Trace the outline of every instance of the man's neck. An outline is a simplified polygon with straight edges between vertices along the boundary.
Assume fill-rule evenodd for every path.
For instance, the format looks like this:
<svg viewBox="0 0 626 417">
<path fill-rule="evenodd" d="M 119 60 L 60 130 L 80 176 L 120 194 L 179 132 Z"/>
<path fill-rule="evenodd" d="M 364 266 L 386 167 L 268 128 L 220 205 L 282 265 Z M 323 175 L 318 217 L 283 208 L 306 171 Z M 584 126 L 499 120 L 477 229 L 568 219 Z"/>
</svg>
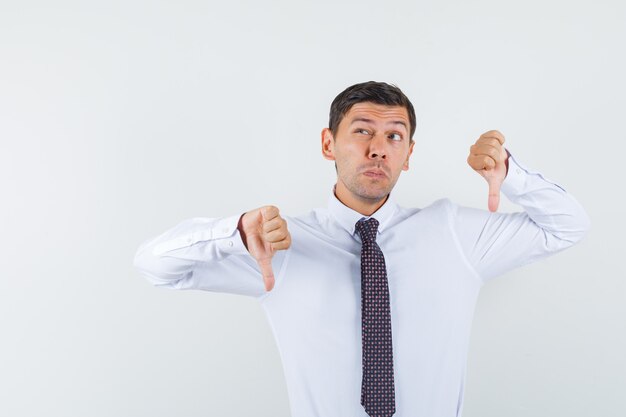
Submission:
<svg viewBox="0 0 626 417">
<path fill-rule="evenodd" d="M 354 195 L 347 190 L 341 187 L 335 186 L 334 193 L 337 198 L 341 203 L 355 211 L 365 216 L 370 216 L 374 213 L 381 207 L 382 207 L 389 197 L 388 195 L 381 199 L 377 200 L 360 198 Z"/>
</svg>

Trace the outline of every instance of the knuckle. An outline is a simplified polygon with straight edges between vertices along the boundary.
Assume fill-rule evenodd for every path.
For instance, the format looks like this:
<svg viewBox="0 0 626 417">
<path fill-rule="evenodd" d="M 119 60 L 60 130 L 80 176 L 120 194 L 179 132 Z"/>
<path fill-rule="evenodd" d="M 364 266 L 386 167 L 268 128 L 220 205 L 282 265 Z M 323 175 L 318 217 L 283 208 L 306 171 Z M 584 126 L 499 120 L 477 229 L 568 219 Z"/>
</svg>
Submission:
<svg viewBox="0 0 626 417">
<path fill-rule="evenodd" d="M 501 132 L 497 130 L 493 130 L 493 135 L 496 136 L 497 139 L 499 143 L 503 143 L 505 140 L 504 136 Z"/>
</svg>

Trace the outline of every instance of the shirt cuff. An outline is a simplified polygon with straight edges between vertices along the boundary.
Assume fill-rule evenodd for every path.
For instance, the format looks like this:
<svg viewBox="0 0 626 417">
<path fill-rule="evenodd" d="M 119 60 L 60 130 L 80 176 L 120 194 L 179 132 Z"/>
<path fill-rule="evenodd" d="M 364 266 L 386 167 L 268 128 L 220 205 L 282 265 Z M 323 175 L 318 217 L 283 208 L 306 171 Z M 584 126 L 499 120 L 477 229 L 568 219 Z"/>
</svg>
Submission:
<svg viewBox="0 0 626 417">
<path fill-rule="evenodd" d="M 504 181 L 501 186 L 501 191 L 506 194 L 522 189 L 524 185 L 525 175 L 529 174 L 525 168 L 520 165 L 510 152 L 508 154 L 508 171 Z"/>
<path fill-rule="evenodd" d="M 152 253 L 157 256 L 163 255 L 171 251 L 192 246 L 199 243 L 213 241 L 217 247 L 218 251 L 225 254 L 234 255 L 240 254 L 241 255 L 249 253 L 243 243 L 237 227 L 241 214 L 220 219 L 209 226 L 204 226 L 184 235 L 175 238 L 161 243 L 155 246 Z M 203 221 L 205 219 L 197 219 Z"/>
<path fill-rule="evenodd" d="M 243 243 L 241 236 L 237 227 L 241 215 L 237 215 L 235 216 L 227 217 L 217 222 L 212 229 L 213 236 L 217 241 L 218 248 L 224 253 L 231 255 L 247 255 L 248 251 Z"/>
</svg>

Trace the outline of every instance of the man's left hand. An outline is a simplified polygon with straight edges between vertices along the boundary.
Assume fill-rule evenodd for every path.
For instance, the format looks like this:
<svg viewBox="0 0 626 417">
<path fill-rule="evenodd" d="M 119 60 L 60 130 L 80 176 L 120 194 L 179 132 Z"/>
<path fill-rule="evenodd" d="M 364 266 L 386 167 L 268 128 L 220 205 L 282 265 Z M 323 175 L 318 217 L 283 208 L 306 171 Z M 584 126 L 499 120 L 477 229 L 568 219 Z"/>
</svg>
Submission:
<svg viewBox="0 0 626 417">
<path fill-rule="evenodd" d="M 501 132 L 495 130 L 491 130 L 481 135 L 474 145 L 471 146 L 469 155 L 467 159 L 468 164 L 477 172 L 486 179 L 489 187 L 488 209 L 494 213 L 498 208 L 500 197 L 500 188 L 507 174 L 507 170 L 508 154 L 503 146 L 505 139 Z"/>
</svg>

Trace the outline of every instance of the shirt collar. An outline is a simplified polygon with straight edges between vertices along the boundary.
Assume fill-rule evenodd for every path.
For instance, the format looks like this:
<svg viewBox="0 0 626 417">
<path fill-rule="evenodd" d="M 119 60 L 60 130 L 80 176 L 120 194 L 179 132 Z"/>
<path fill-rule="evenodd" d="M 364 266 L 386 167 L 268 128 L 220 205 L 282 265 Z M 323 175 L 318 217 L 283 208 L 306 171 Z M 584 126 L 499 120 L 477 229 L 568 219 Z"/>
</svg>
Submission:
<svg viewBox="0 0 626 417">
<path fill-rule="evenodd" d="M 343 204 L 336 196 L 334 191 L 336 186 L 334 186 L 328 201 L 328 208 L 331 214 L 338 223 L 352 236 L 355 232 L 355 226 L 358 221 L 363 218 L 368 219 L 373 216 L 379 222 L 378 233 L 382 233 L 385 229 L 391 219 L 397 208 L 397 205 L 390 195 L 388 197 L 386 202 L 374 213 L 370 216 L 365 216 Z"/>
</svg>

